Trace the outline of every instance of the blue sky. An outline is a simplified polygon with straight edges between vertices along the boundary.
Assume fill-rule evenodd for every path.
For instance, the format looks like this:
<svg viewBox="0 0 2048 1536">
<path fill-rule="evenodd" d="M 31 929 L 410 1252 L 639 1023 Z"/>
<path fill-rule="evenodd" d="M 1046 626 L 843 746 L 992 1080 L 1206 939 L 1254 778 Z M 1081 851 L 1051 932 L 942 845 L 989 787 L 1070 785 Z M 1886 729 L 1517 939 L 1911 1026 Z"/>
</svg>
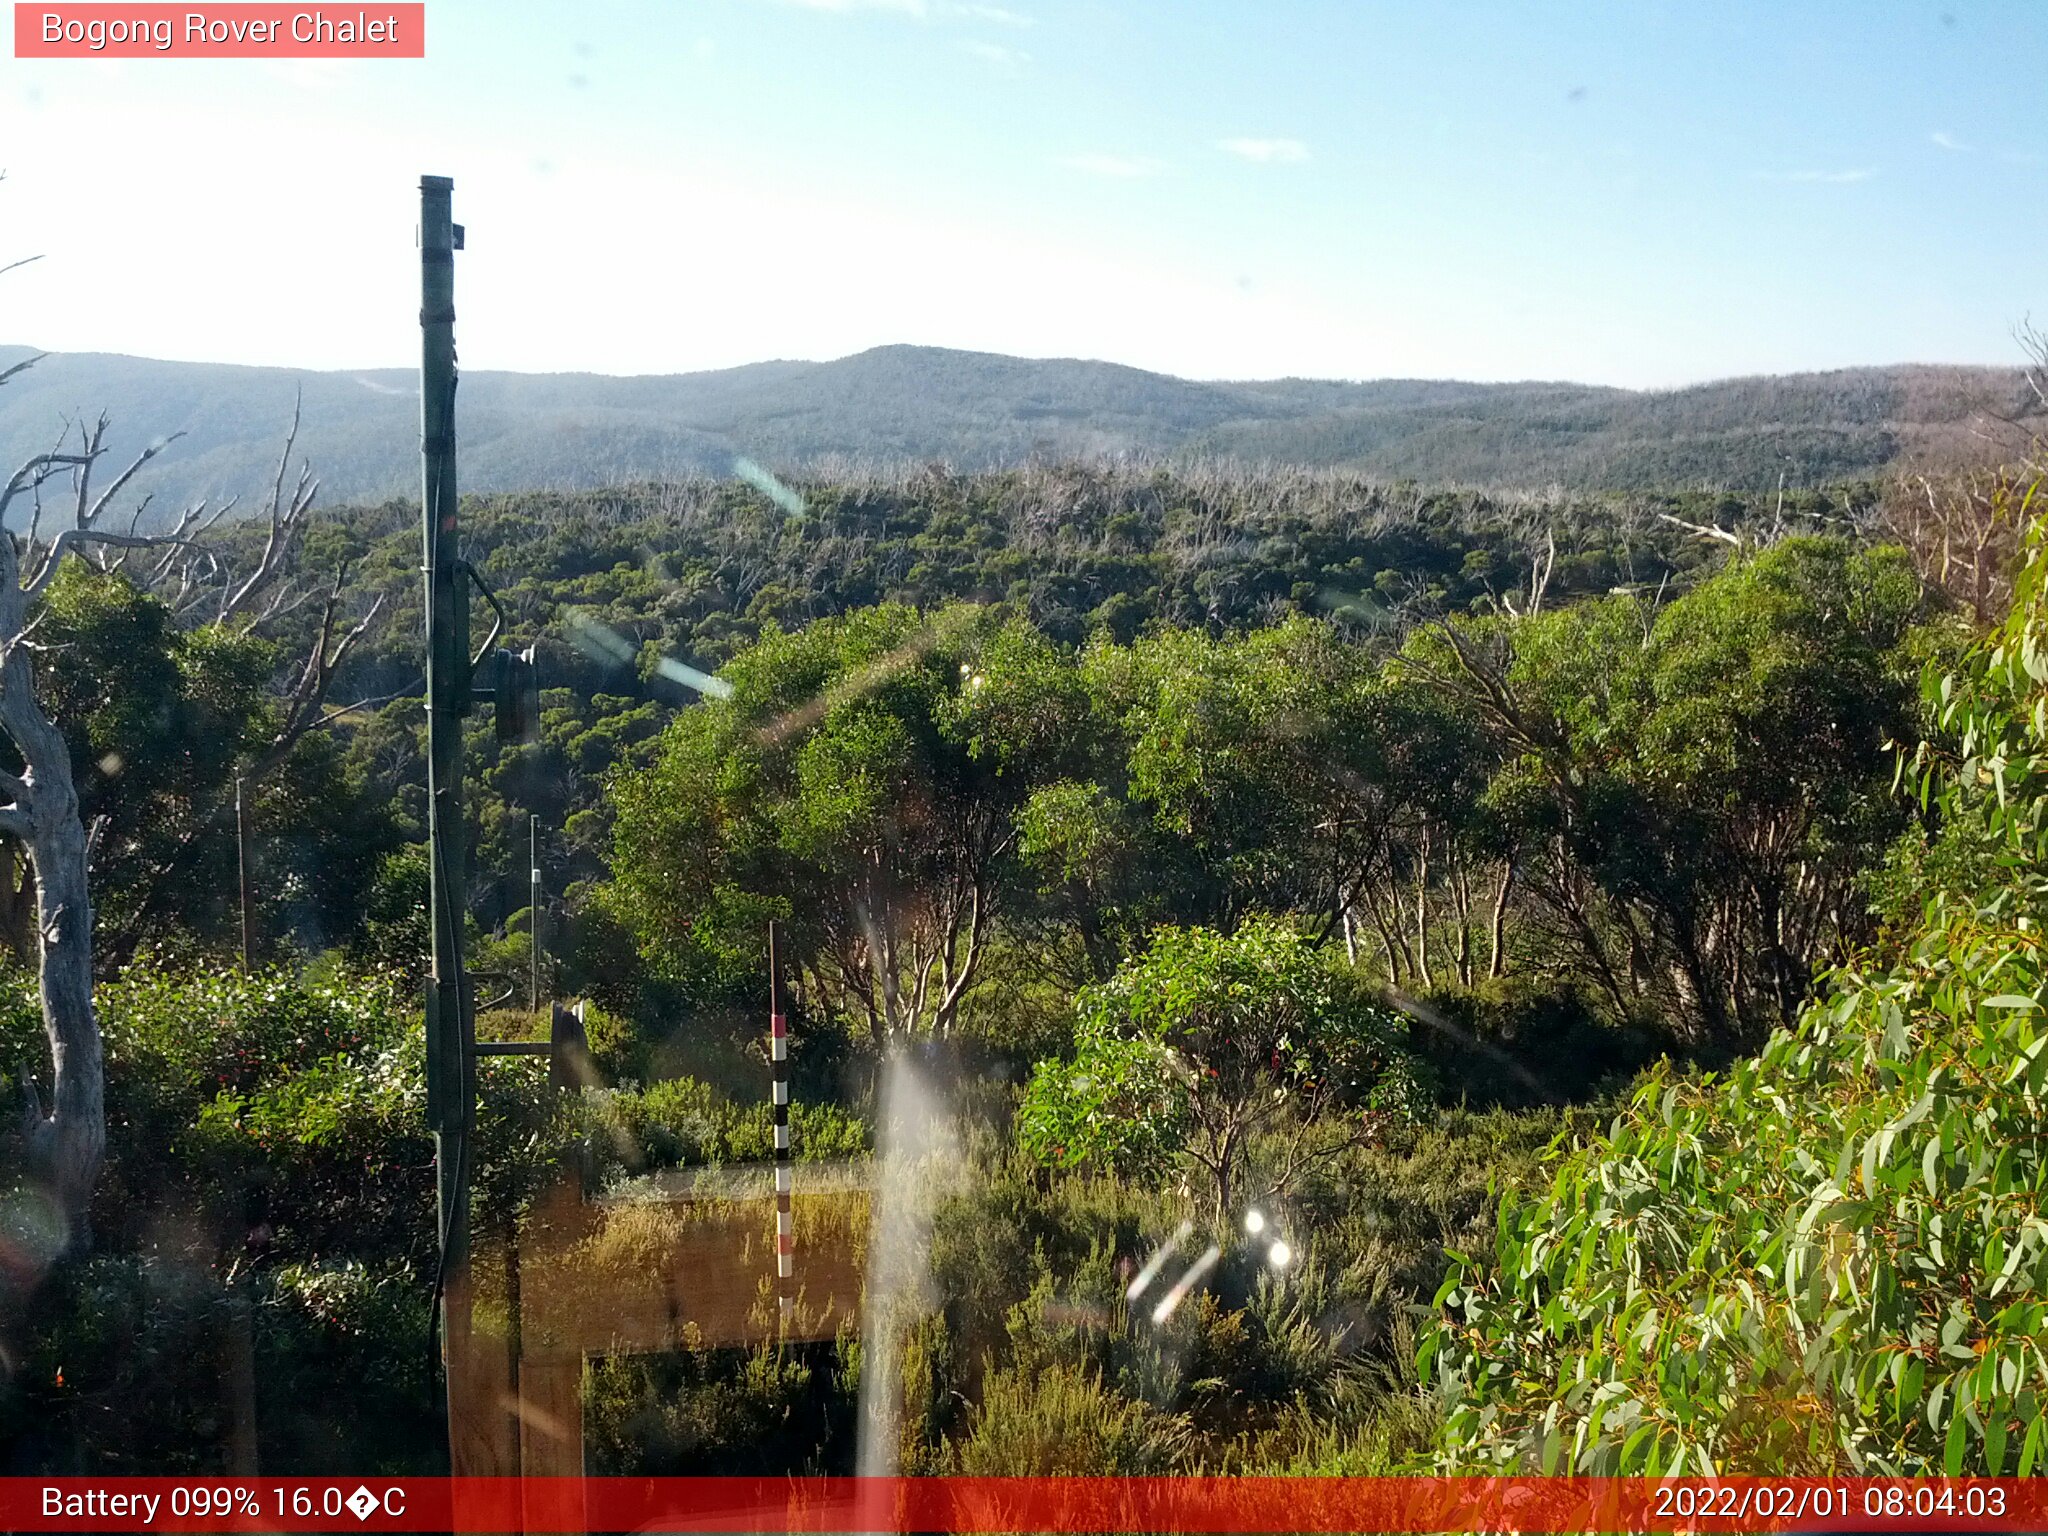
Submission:
<svg viewBox="0 0 2048 1536">
<path fill-rule="evenodd" d="M 459 270 L 462 354 L 469 366 L 663 373 L 912 342 L 1040 355 L 1088 355 L 1195 376 L 1566 378 L 1633 385 L 1893 361 L 2015 362 L 2014 324 L 2048 312 L 2048 132 L 2040 106 L 2048 5 L 2010 4 L 1400 4 L 1355 0 L 685 0 L 577 5 L 429 0 L 425 62 L 6 61 L 0 80 L 0 256 L 45 255 L 6 279 L 0 337 L 53 348 L 325 367 L 404 365 L 414 360 L 413 186 L 420 171 L 452 175 L 471 240 Z"/>
</svg>

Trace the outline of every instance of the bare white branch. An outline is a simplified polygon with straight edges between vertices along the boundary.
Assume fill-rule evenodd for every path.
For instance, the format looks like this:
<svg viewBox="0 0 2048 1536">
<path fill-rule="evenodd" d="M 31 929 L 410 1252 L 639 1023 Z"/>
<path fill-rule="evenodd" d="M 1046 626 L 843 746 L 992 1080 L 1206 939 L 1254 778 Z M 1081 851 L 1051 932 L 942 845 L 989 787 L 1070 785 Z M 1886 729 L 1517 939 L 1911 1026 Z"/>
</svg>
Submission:
<svg viewBox="0 0 2048 1536">
<path fill-rule="evenodd" d="M 59 452 L 52 452 L 37 455 L 26 461 L 16 470 L 0 493 L 0 518 L 3 518 L 14 497 L 24 489 L 37 488 L 63 469 L 80 467 L 88 461 L 78 455 Z"/>
<path fill-rule="evenodd" d="M 19 374 L 34 366 L 49 355 L 45 353 L 38 353 L 0 371 L 0 384 L 4 384 Z M 0 268 L 0 273 L 11 269 L 26 263 L 19 261 Z M 26 258 L 31 261 L 40 258 Z"/>
<path fill-rule="evenodd" d="M 174 540 L 162 535 L 128 535 L 105 530 L 75 527 L 63 530 L 51 541 L 46 559 L 33 580 L 23 590 L 24 595 L 32 599 L 41 595 L 57 574 L 63 554 L 72 547 L 88 543 L 138 549 L 156 549 L 168 543 L 191 545 L 192 540 Z"/>
<path fill-rule="evenodd" d="M 1738 549 L 1743 547 L 1744 542 L 1740 534 L 1716 526 L 1690 522 L 1668 513 L 1659 512 L 1658 516 L 1661 520 L 1701 537 L 1726 542 Z"/>
<path fill-rule="evenodd" d="M 127 484 L 141 468 L 171 444 L 183 437 L 184 432 L 177 432 L 156 441 L 143 450 L 101 495 L 93 503 L 90 509 L 84 513 L 81 526 L 91 528 L 104 513 L 113 499 Z"/>
</svg>

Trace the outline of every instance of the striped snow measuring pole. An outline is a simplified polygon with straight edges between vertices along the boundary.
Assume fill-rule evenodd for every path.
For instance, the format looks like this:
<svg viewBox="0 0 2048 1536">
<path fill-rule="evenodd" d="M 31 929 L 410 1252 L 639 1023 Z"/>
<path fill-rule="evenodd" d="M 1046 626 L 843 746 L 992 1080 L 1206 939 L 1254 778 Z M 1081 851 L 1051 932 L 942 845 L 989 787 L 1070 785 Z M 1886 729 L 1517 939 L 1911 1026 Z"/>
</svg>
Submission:
<svg viewBox="0 0 2048 1536">
<path fill-rule="evenodd" d="M 778 1306 L 780 1320 L 786 1328 L 794 1308 L 792 1291 L 794 1240 L 792 1203 L 793 1171 L 789 1121 L 788 1023 L 783 1000 L 778 960 L 777 924 L 769 922 L 768 949 L 771 1019 L 771 1056 L 776 1212 L 776 1253 Z"/>
</svg>

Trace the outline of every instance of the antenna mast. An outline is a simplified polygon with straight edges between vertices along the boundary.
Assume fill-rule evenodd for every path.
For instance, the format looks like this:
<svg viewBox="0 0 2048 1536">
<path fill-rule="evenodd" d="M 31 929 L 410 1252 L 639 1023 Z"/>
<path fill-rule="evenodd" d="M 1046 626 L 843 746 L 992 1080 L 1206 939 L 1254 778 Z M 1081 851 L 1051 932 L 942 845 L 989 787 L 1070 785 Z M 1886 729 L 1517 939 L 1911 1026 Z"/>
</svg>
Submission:
<svg viewBox="0 0 2048 1536">
<path fill-rule="evenodd" d="M 486 1476 L 517 1468 L 517 1435 L 485 1378 L 509 1378 L 510 1359 L 486 1359 L 473 1332 L 469 1190 L 474 1167 L 475 1081 L 474 995 L 464 964 L 467 860 L 462 809 L 463 725 L 474 701 L 469 630 L 469 570 L 461 555 L 456 473 L 453 257 L 463 243 L 461 226 L 452 223 L 452 179 L 428 176 L 420 180 L 422 529 L 427 663 L 428 765 L 427 827 L 430 870 L 431 966 L 425 1009 L 427 1117 L 436 1140 L 438 1266 L 436 1297 L 448 1410 L 451 1473 Z"/>
</svg>

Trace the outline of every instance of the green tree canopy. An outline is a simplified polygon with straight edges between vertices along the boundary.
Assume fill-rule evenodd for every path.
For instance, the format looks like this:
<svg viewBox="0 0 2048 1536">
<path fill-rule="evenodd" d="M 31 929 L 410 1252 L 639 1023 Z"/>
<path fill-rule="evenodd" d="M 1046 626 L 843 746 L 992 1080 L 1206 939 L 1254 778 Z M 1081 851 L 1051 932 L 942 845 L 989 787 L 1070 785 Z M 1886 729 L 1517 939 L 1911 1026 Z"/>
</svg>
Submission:
<svg viewBox="0 0 2048 1536">
<path fill-rule="evenodd" d="M 1293 928 L 1272 918 L 1253 918 L 1228 935 L 1204 928 L 1162 927 L 1145 953 L 1125 963 L 1110 981 L 1080 994 L 1076 1053 L 1071 1060 L 1040 1062 L 1028 1086 L 1018 1124 L 1023 1146 L 1049 1165 L 1152 1169 L 1183 1158 L 1211 1182 L 1217 1214 L 1288 1187 L 1305 1168 L 1353 1143 L 1365 1128 L 1361 1108 L 1369 1101 L 1406 1111 L 1418 1091 L 1400 1017 L 1370 998 Z M 1263 1155 L 1263 1179 L 1250 1188 L 1245 1170 Z"/>
<path fill-rule="evenodd" d="M 1463 1256 L 1437 1299 L 1445 1311 L 1421 1352 L 1449 1398 L 1445 1461 L 1458 1466 L 1658 1475 L 1760 1469 L 1892 1475 L 2033 1473 L 2042 1467 L 2048 1412 L 2048 1228 L 2038 1210 L 2048 1171 L 2038 1131 L 2048 1104 L 2048 989 L 2039 941 L 2048 898 L 2048 540 L 2036 523 L 2009 620 L 1954 672 L 1931 674 L 1926 693 L 1936 734 L 1917 754 L 1923 801 L 1942 823 L 1937 839 L 1903 849 L 1926 905 L 1892 942 L 1843 969 L 1793 1027 L 1722 1076 L 1655 1072 L 1607 1133 L 1563 1157 L 1547 1190 L 1503 1205 L 1493 1254 Z M 1768 671 L 1761 656 L 1753 673 L 1720 671 L 1734 719 L 1777 710 L 1751 690 Z M 1761 782 L 1739 786 L 1763 807 L 1814 803 L 1813 790 Z M 1698 744 L 1709 760 L 1691 771 L 1738 787 L 1715 745 Z M 1829 727 L 1819 682 L 1802 725 L 1809 736 Z M 1786 740 L 1784 767 L 1801 772 L 1797 745 Z"/>
<path fill-rule="evenodd" d="M 93 862 L 96 920 L 106 958 L 117 965 L 144 943 L 161 940 L 181 947 L 232 939 L 238 930 L 238 856 L 233 789 L 236 773 L 272 744 L 279 721 L 279 646 L 236 625 L 180 623 L 166 602 L 117 573 L 70 561 L 46 592 L 35 634 L 48 659 L 41 689 L 71 749 L 84 822 L 95 831 Z M 329 739 L 315 732 L 293 742 L 281 771 L 255 785 L 251 798 L 255 891 L 269 927 L 286 926 L 316 949 L 346 937 L 355 923 L 377 862 L 395 843 L 392 824 Z M 32 954 L 32 900 L 20 869 L 0 899 L 7 939 L 19 956 Z"/>
<path fill-rule="evenodd" d="M 1902 808 L 1886 798 L 1884 748 L 1915 733 L 1913 625 L 1921 610 L 1920 585 L 1900 551 L 1797 537 L 1740 562 L 1659 610 L 1635 596 L 1616 596 L 1526 618 L 1457 619 L 1421 630 L 1405 647 L 1396 676 L 1480 723 L 1497 761 L 1484 800 L 1527 853 L 1528 884 L 1554 929 L 1623 1009 L 1661 1005 L 1706 1041 L 1748 1046 L 1796 1014 L 1817 970 L 1865 931 L 1859 877 L 1901 827 Z"/>
<path fill-rule="evenodd" d="M 1043 641 L 985 610 L 957 606 L 930 616 L 887 605 L 786 633 L 773 625 L 721 673 L 731 692 L 682 713 L 666 732 L 649 767 L 622 776 L 615 787 L 614 902 L 656 967 L 685 972 L 708 951 L 754 953 L 771 915 L 788 922 L 791 953 L 816 1004 L 863 1021 L 878 1039 L 951 1026 L 1012 883 L 1017 813 L 1032 788 L 1034 719 L 1010 688 L 982 707 L 992 668 L 1022 666 Z"/>
</svg>

